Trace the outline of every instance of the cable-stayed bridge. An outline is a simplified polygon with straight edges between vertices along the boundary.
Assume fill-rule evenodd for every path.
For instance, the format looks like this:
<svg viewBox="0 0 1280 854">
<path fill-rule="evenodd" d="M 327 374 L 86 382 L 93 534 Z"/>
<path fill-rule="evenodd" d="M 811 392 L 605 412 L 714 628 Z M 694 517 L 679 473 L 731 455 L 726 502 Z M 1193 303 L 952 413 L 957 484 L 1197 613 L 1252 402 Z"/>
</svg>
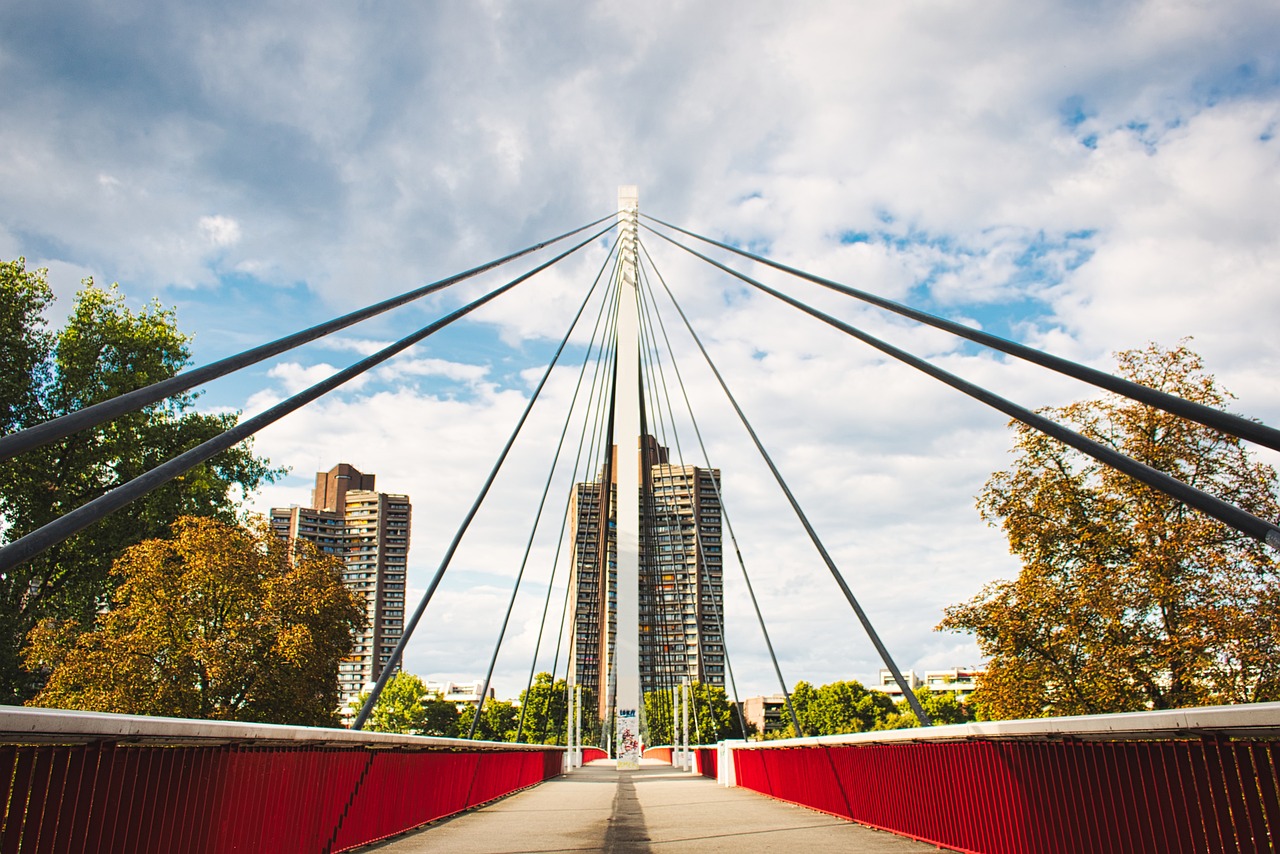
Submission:
<svg viewBox="0 0 1280 854">
<path fill-rule="evenodd" d="M 749 261 L 1273 450 L 1280 450 L 1280 430 L 1184 400 L 794 268 L 640 213 L 634 188 L 623 188 L 617 213 L 446 279 L 0 439 L 0 457 L 7 458 L 85 430 L 544 250 L 552 256 L 493 290 L 166 463 L 0 548 L 2 573 L 392 358 L 616 230 L 618 236 L 453 538 L 388 661 L 399 661 L 578 326 L 594 314 L 594 327 L 530 534 L 531 548 L 560 460 L 573 460 L 573 482 L 607 466 L 616 446 L 615 642 L 602 646 L 608 673 L 599 745 L 581 744 L 582 703 L 570 703 L 567 748 L 383 735 L 360 731 L 394 667 L 385 667 L 350 731 L 180 721 L 20 709 L 4 709 L 0 777 L 7 785 L 0 851 L 350 850 L 555 778 L 590 780 L 597 788 L 554 786 L 562 812 L 586 823 L 564 826 L 533 848 L 475 831 L 496 850 L 646 850 L 652 846 L 724 850 L 763 844 L 709 808 L 692 834 L 666 828 L 643 797 L 676 779 L 641 766 L 643 758 L 938 846 L 971 851 L 1273 851 L 1280 822 L 1280 704 L 930 727 L 930 719 L 743 408 L 644 245 L 647 238 L 677 247 L 708 265 L 1274 549 L 1280 549 L 1278 526 L 925 361 L 740 270 L 732 259 Z M 641 679 L 640 604 L 648 596 L 650 622 L 664 618 L 662 589 L 643 589 L 642 556 L 646 548 L 648 436 L 656 437 L 682 460 L 714 468 L 670 342 L 682 333 L 695 345 L 859 624 L 924 727 L 914 730 L 751 743 L 689 744 L 686 694 L 673 659 L 649 658 L 649 682 Z M 681 742 L 643 755 L 642 687 L 658 688 Z M 787 688 L 728 513 L 723 519 L 783 696 Z M 485 678 L 490 681 L 530 555 L 527 547 Z M 461 833 L 462 822 L 422 832 L 423 844 Z M 720 634 L 727 686 L 736 694 L 731 653 Z M 709 591 L 718 585 L 701 553 L 693 562 Z M 608 809 L 573 799 L 609 790 Z M 730 811 L 770 802 L 738 799 Z M 804 733 L 788 698 L 787 710 L 796 732 Z M 553 607 L 549 582 L 542 624 Z"/>
</svg>

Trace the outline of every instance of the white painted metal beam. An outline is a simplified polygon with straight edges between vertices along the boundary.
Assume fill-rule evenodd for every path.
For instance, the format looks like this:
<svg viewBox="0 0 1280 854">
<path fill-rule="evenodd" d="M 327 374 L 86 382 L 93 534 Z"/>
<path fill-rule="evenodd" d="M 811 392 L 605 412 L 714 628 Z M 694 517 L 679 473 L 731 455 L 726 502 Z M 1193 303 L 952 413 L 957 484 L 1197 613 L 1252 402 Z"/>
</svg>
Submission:
<svg viewBox="0 0 1280 854">
<path fill-rule="evenodd" d="M 618 316 L 616 338 L 617 345 L 613 435 L 617 447 L 616 586 L 616 624 L 614 661 L 616 685 L 616 754 L 619 769 L 635 770 L 639 768 L 639 715 L 640 705 L 638 599 L 639 588 L 640 462 L 640 376 L 638 330 L 638 193 L 636 185 L 619 186 L 618 201 L 621 218 Z"/>
</svg>

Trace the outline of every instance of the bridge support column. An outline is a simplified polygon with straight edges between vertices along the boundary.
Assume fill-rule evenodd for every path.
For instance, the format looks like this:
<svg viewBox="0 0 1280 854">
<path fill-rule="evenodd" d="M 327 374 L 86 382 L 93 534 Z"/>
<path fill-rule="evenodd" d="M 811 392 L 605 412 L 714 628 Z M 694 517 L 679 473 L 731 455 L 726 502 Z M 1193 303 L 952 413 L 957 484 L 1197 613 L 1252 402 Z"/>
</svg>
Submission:
<svg viewBox="0 0 1280 854">
<path fill-rule="evenodd" d="M 693 771 L 693 763 L 691 762 L 689 720 L 689 706 L 693 699 L 690 681 L 687 677 L 683 679 L 682 692 L 683 696 L 682 711 L 683 716 L 682 729 L 682 767 L 689 771 Z"/>
<path fill-rule="evenodd" d="M 619 769 L 637 769 L 639 765 L 639 712 L 642 700 L 639 673 L 638 628 L 640 492 L 640 378 L 638 331 L 638 193 L 636 185 L 619 186 L 618 201 L 621 218 L 618 318 L 616 328 L 616 362 L 613 433 L 617 447 L 616 590 L 615 678 L 616 754 Z"/>
</svg>

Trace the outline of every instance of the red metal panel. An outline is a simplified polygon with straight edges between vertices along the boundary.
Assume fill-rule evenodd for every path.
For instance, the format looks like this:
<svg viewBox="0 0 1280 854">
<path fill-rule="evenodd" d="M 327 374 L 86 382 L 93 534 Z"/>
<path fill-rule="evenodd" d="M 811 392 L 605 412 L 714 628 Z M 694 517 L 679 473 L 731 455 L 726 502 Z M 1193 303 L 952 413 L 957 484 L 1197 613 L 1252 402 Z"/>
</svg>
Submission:
<svg viewBox="0 0 1280 854">
<path fill-rule="evenodd" d="M 316 752 L 313 748 L 298 751 L 292 787 L 289 794 L 290 802 L 296 805 L 306 805 L 306 811 L 295 808 L 292 826 L 293 842 L 290 850 L 301 852 L 313 852 L 319 849 L 316 832 L 327 816 L 329 797 L 316 772 Z"/>
<path fill-rule="evenodd" d="M 57 828 L 62 813 L 65 791 L 67 767 L 69 759 L 69 748 L 64 746 L 50 746 L 42 749 L 50 755 L 46 779 L 44 800 L 42 814 L 38 821 L 39 832 L 32 845 L 23 849 L 38 854 L 50 854 L 55 841 Z"/>
<path fill-rule="evenodd" d="M 15 768 L 17 761 L 17 748 L 10 745 L 0 745 L 0 845 L 6 834 L 8 816 L 18 814 L 12 802 L 15 792 L 13 788 L 15 777 Z"/>
<path fill-rule="evenodd" d="M 214 845 L 218 828 L 217 820 L 222 777 L 229 752 L 225 747 L 196 751 L 193 756 L 192 776 L 195 782 L 193 792 L 194 800 L 192 807 L 183 818 L 186 824 L 181 835 L 182 850 L 199 854 L 215 850 Z"/>
<path fill-rule="evenodd" d="M 1200 832 L 1205 844 L 1205 849 L 1213 854 L 1219 854 L 1225 850 L 1221 826 L 1217 819 L 1217 803 L 1205 753 L 1205 745 L 1203 740 L 1188 744 L 1187 760 L 1190 765 L 1190 775 L 1196 790 L 1201 825 Z"/>
<path fill-rule="evenodd" d="M 1187 813 L 1185 804 L 1186 796 L 1179 777 L 1170 770 L 1175 768 L 1174 755 L 1175 745 L 1167 742 L 1160 743 L 1152 742 L 1147 744 L 1148 749 L 1147 756 L 1152 769 L 1152 790 L 1158 794 L 1160 812 L 1156 820 L 1160 822 L 1165 837 L 1167 850 L 1171 852 L 1188 852 L 1192 850 L 1184 818 Z"/>
<path fill-rule="evenodd" d="M 1116 755 L 1117 745 L 1113 743 L 1096 743 L 1091 745 L 1099 764 L 1099 771 L 1106 783 L 1108 796 L 1105 806 L 1108 822 L 1105 840 L 1115 851 L 1133 852 L 1139 850 L 1131 820 L 1132 808 L 1130 788 L 1123 779 L 1121 771 L 1121 758 Z"/>
<path fill-rule="evenodd" d="M 23 851 L 32 851 L 38 845 L 47 803 L 51 795 L 49 790 L 52 761 L 52 755 L 47 747 L 33 748 L 35 756 L 31 774 L 28 799 L 19 849 Z M 52 805 L 51 815 L 56 815 L 57 800 Z"/>
<path fill-rule="evenodd" d="M 1017 780 L 1027 818 L 1026 827 L 1028 837 L 1033 841 L 1032 850 L 1047 852 L 1060 851 L 1061 833 L 1053 807 L 1053 795 L 1049 787 L 1055 779 L 1055 769 L 1052 763 L 1052 756 L 1044 750 L 1046 745 L 1017 743 L 1010 746 L 1010 763 Z"/>
<path fill-rule="evenodd" d="M 50 851 L 54 854 L 67 854 L 73 840 L 77 823 L 77 813 L 87 802 L 82 795 L 82 785 L 85 778 L 86 749 L 79 746 L 68 748 L 66 772 L 59 818 L 56 831 Z"/>
<path fill-rule="evenodd" d="M 116 772 L 115 766 L 119 757 L 115 745 L 106 744 L 98 746 L 98 760 L 94 769 L 92 786 L 93 798 L 86 816 L 85 828 L 80 850 L 88 854 L 95 854 L 103 849 L 103 842 L 109 822 L 109 816 L 114 791 L 112 782 Z"/>
<path fill-rule="evenodd" d="M 1064 787 L 1064 796 L 1059 806 L 1064 815 L 1064 820 L 1071 829 L 1070 842 L 1079 851 L 1090 850 L 1093 844 L 1092 819 L 1091 810 L 1088 805 L 1088 784 L 1081 764 L 1079 746 L 1074 741 L 1061 744 L 1062 764 L 1065 783 Z"/>
<path fill-rule="evenodd" d="M 235 819 L 242 818 L 241 805 L 245 790 L 240 784 L 239 766 L 241 759 L 239 748 L 227 747 L 219 750 L 218 772 L 210 782 L 208 816 L 209 820 L 206 850 L 212 852 L 235 850 L 238 841 L 235 837 Z"/>
<path fill-rule="evenodd" d="M 130 753 L 136 760 L 133 794 L 123 805 L 127 820 L 122 838 L 126 849 L 131 852 L 142 852 L 140 839 L 144 837 L 144 826 L 155 805 L 151 799 L 155 792 L 155 777 L 152 767 L 155 758 L 156 748 L 135 747 L 130 749 Z"/>
<path fill-rule="evenodd" d="M 1280 783 L 1277 779 L 1277 757 L 1280 753 L 1280 745 L 1266 745 L 1255 743 L 1250 746 L 1253 757 L 1253 761 L 1262 805 L 1264 809 L 1265 823 L 1272 835 L 1272 848 L 1280 847 L 1280 841 L 1275 837 L 1280 836 Z"/>
<path fill-rule="evenodd" d="M 1230 833 L 1227 850 L 1269 850 L 1275 814 L 1280 814 L 1280 787 L 1274 747 L 1245 744 L 1215 746 L 1207 757 L 1199 744 L 1137 742 L 1071 744 L 986 743 L 922 744 L 749 749 L 734 751 L 740 786 L 949 847 L 983 852 L 1048 851 L 1189 851 L 1224 850 L 1221 829 Z M 904 797 L 906 780 L 930 780 L 923 792 Z"/>
<path fill-rule="evenodd" d="M 978 797 L 972 772 L 972 763 L 967 762 L 955 745 L 944 745 L 943 753 L 945 760 L 942 773 L 950 783 L 951 808 L 946 810 L 947 822 L 945 838 L 948 844 L 955 846 L 959 845 L 972 821 L 974 800 Z"/>
<path fill-rule="evenodd" d="M 1125 792 L 1128 805 L 1124 819 L 1133 839 L 1134 851 L 1167 851 L 1168 847 L 1157 825 L 1156 806 L 1151 799 L 1154 794 L 1151 776 L 1144 760 L 1145 745 L 1137 742 L 1127 742 L 1113 745 L 1112 758 L 1115 764 L 1122 791 Z"/>
<path fill-rule="evenodd" d="M 1216 746 L 1221 765 L 1230 805 L 1232 830 L 1240 850 L 1249 852 L 1263 850 L 1270 847 L 1264 838 L 1260 841 L 1255 838 L 1251 818 L 1250 799 L 1246 787 L 1253 779 L 1251 765 L 1246 768 L 1240 765 L 1240 757 L 1232 743 L 1227 741 L 1218 741 Z"/>
<path fill-rule="evenodd" d="M 27 747 L 16 748 L 12 780 L 10 784 L 8 807 L 5 818 L 4 832 L 0 837 L 0 851 L 4 854 L 16 854 L 20 849 L 22 835 L 32 784 L 32 778 L 36 755 L 34 749 Z"/>
<path fill-rule="evenodd" d="M 672 747 L 649 747 L 644 750 L 643 755 L 644 758 L 662 761 L 668 764 L 672 763 Z"/>
<path fill-rule="evenodd" d="M 24 822 L 26 817 L 27 807 L 32 786 L 32 776 L 35 763 L 35 749 L 28 747 L 17 748 L 9 800 L 9 807 L 5 817 L 4 831 L 0 838 L 0 851 L 4 854 L 16 854 L 20 849 Z"/>
<path fill-rule="evenodd" d="M 116 749 L 111 765 L 106 803 L 104 805 L 104 822 L 102 826 L 102 834 L 96 842 L 100 846 L 99 850 L 127 854 L 123 841 L 128 821 L 127 809 L 131 801 L 136 769 L 137 755 L 133 749 Z"/>
<path fill-rule="evenodd" d="M 295 748 L 274 749 L 263 768 L 262 806 L 263 816 L 257 842 L 258 850 L 284 853 L 289 835 L 293 806 L 281 796 L 286 792 L 288 781 L 292 777 Z"/>
<path fill-rule="evenodd" d="M 1096 803 L 1098 796 L 1094 774 L 1094 769 L 1081 745 L 1076 742 L 1067 742 L 1062 746 L 1068 761 L 1072 783 L 1071 798 L 1066 806 L 1076 830 L 1075 837 L 1079 842 L 1082 850 L 1097 850 L 1102 843 L 1102 839 L 1096 813 Z"/>
<path fill-rule="evenodd" d="M 304 796 L 313 799 L 315 807 L 311 815 L 312 821 L 302 823 L 297 849 L 304 852 L 319 851 L 328 840 L 328 834 L 334 823 L 339 806 L 335 806 L 336 795 L 340 790 L 346 769 L 343 755 L 336 755 L 332 764 L 336 766 L 332 785 L 325 785 L 320 769 L 323 755 L 320 751 L 310 750 L 306 753 L 307 759 L 305 773 L 300 778 Z"/>
<path fill-rule="evenodd" d="M 175 820 L 175 814 L 184 803 L 187 793 L 185 787 L 185 762 L 187 749 L 178 747 L 165 747 L 160 756 L 161 764 L 161 776 L 158 797 L 160 810 L 154 820 L 148 842 L 148 851 L 174 851 L 175 847 L 171 838 Z"/>
<path fill-rule="evenodd" d="M 1082 769 L 1088 796 L 1090 825 L 1093 850 L 1099 850 L 1111 837 L 1109 825 L 1104 818 L 1104 804 L 1110 800 L 1096 751 L 1093 745 L 1079 744 L 1078 749 L 1078 761 Z"/>
<path fill-rule="evenodd" d="M 929 770 L 930 777 L 938 780 L 937 788 L 927 792 L 923 797 L 927 798 L 934 821 L 932 834 L 940 839 L 954 839 L 956 835 L 956 823 L 957 811 L 960 806 L 958 780 L 953 776 L 955 767 L 954 751 L 947 749 L 948 745 L 939 744 L 931 754 L 932 760 Z M 937 804 L 950 802 L 950 809 L 936 809 Z"/>
<path fill-rule="evenodd" d="M 1272 847 L 1269 830 L 1266 823 L 1265 809 L 1263 803 L 1259 769 L 1255 768 L 1253 752 L 1248 744 L 1232 744 L 1230 746 L 1235 755 L 1241 779 L 1246 807 L 1248 811 L 1253 844 L 1259 850 L 1265 850 Z"/>
<path fill-rule="evenodd" d="M 175 851 L 200 851 L 191 841 L 195 839 L 208 839 L 205 811 L 206 804 L 203 794 L 208 788 L 217 754 L 207 749 L 186 748 L 185 753 L 184 768 L 186 799 L 180 810 L 175 813 L 172 837 Z"/>
<path fill-rule="evenodd" d="M 1018 781 L 1009 771 L 1008 745 L 988 742 L 982 742 L 974 745 L 979 772 L 995 806 L 995 815 L 988 811 L 979 811 L 975 817 L 978 825 L 987 829 L 983 842 L 975 849 L 998 854 L 1025 850 L 1024 841 L 1026 820 L 1025 801 L 1019 789 Z"/>
<path fill-rule="evenodd" d="M 1196 765 L 1206 832 L 1209 838 L 1211 851 L 1236 852 L 1234 834 L 1230 830 L 1229 810 L 1219 761 L 1211 743 L 1202 740 L 1192 755 Z"/>
<path fill-rule="evenodd" d="M 1160 793 L 1161 813 L 1157 820 L 1162 822 L 1169 852 L 1183 852 L 1192 850 L 1185 817 L 1187 813 L 1186 802 L 1186 793 L 1176 772 L 1175 744 L 1167 742 L 1155 743 L 1148 743 L 1150 749 L 1148 755 L 1152 768 L 1153 787 Z"/>
<path fill-rule="evenodd" d="M 1066 745 L 1059 743 L 1051 744 L 1040 743 L 1027 746 L 1042 773 L 1032 775 L 1037 781 L 1038 799 L 1036 810 L 1043 818 L 1043 824 L 1050 830 L 1051 838 L 1044 849 L 1049 852 L 1068 852 L 1081 850 L 1076 823 L 1065 809 L 1070 797 L 1069 787 L 1070 783 Z"/>
<path fill-rule="evenodd" d="M 34 847 L 28 849 L 40 854 L 50 854 L 55 843 L 58 824 L 63 814 L 66 783 L 70 749 L 63 746 L 55 746 L 46 749 L 50 754 L 50 760 L 43 814 L 39 820 L 40 831 Z"/>
<path fill-rule="evenodd" d="M 282 846 L 281 850 L 291 852 L 306 852 L 315 850 L 304 845 L 308 828 L 316 826 L 320 804 L 317 792 L 307 787 L 312 765 L 312 750 L 305 748 L 298 748 L 291 751 L 289 773 L 278 797 L 281 805 L 279 815 L 287 815 L 289 821 L 281 823 L 278 839 Z"/>
</svg>

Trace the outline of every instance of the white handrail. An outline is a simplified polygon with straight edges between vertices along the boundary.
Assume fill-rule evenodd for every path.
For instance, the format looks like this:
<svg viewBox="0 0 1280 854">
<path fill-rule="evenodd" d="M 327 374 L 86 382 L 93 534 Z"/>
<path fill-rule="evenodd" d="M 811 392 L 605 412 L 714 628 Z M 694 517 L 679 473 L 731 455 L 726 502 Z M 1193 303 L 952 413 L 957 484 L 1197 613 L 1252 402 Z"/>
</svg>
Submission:
<svg viewBox="0 0 1280 854">
<path fill-rule="evenodd" d="M 267 745 L 373 747 L 378 748 L 400 747 L 445 750 L 522 751 L 565 750 L 562 746 L 520 744 L 356 731 L 339 728 L 302 727 L 270 724 L 199 720 L 76 711 L 30 707 L 0 706 L 0 743 L 80 743 L 104 741 L 157 744 L 225 744 L 248 743 Z"/>
</svg>

